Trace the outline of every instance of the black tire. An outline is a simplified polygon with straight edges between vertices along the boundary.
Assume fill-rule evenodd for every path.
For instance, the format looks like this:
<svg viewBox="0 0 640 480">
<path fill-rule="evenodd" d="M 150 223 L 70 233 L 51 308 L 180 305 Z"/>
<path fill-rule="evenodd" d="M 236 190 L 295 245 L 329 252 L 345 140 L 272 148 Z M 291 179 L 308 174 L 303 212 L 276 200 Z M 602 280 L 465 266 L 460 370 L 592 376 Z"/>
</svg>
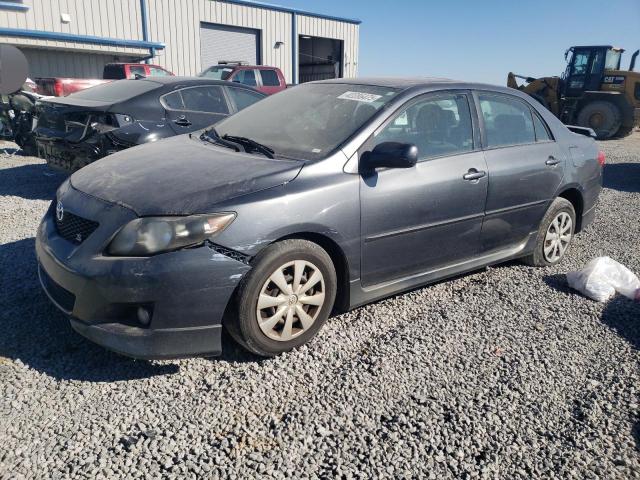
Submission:
<svg viewBox="0 0 640 480">
<path fill-rule="evenodd" d="M 622 123 L 622 116 L 619 108 L 612 103 L 605 101 L 595 101 L 589 103 L 580 110 L 577 117 L 577 122 L 579 126 L 591 128 L 595 131 L 598 139 L 608 139 L 617 135 Z"/>
<path fill-rule="evenodd" d="M 556 198 L 549 207 L 542 220 L 539 227 L 534 250 L 531 254 L 521 259 L 523 262 L 532 266 L 543 267 L 554 265 L 558 263 L 563 259 L 570 247 L 575 233 L 576 219 L 576 215 L 573 205 L 567 200 L 563 198 Z M 546 238 L 552 222 L 563 213 L 568 214 L 571 220 L 570 235 L 569 241 L 559 258 L 551 260 L 545 255 L 544 247 L 548 247 Z"/>
<path fill-rule="evenodd" d="M 270 245 L 252 260 L 252 269 L 243 279 L 238 288 L 232 309 L 223 321 L 225 327 L 232 337 L 247 350 L 261 356 L 271 357 L 298 347 L 308 342 L 322 327 L 332 310 L 336 295 L 337 281 L 335 268 L 328 253 L 318 245 L 310 241 L 295 239 L 289 239 Z M 324 299 L 324 303 L 314 311 L 315 319 L 309 328 L 297 328 L 298 334 L 289 340 L 275 340 L 265 334 L 258 323 L 258 298 L 272 275 L 283 266 L 297 260 L 308 262 L 317 268 L 322 275 Z M 298 319 L 297 325 L 303 326 Z M 285 293 L 278 290 L 279 294 Z"/>
<path fill-rule="evenodd" d="M 615 138 L 623 138 L 627 136 L 632 133 L 634 127 L 630 126 L 624 127 L 624 126 L 619 128 L 615 136 Z"/>
</svg>

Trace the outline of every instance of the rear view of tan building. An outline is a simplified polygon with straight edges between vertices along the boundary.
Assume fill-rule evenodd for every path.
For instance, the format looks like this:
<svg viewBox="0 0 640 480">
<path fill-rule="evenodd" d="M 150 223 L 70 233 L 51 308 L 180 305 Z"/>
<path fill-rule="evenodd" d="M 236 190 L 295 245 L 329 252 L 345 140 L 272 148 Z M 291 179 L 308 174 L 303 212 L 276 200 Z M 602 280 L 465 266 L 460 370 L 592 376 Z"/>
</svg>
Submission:
<svg viewBox="0 0 640 480">
<path fill-rule="evenodd" d="M 161 65 L 179 75 L 195 75 L 219 61 L 241 61 L 280 67 L 289 83 L 341 77 L 356 77 L 358 64 L 359 21 L 242 0 L 0 0 L 0 42 L 18 46 L 28 57 L 31 77 L 54 76 L 85 77 L 101 77 L 105 63 L 140 61 Z"/>
</svg>

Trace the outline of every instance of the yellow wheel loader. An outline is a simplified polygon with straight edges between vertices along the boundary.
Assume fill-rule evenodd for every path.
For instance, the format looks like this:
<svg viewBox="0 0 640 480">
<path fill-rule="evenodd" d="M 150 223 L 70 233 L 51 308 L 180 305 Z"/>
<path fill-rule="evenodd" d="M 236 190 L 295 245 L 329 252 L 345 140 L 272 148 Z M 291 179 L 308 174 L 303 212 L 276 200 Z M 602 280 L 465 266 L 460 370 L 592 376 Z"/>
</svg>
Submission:
<svg viewBox="0 0 640 480">
<path fill-rule="evenodd" d="M 574 46 L 565 51 L 566 69 L 562 77 L 551 77 L 535 78 L 509 73 L 507 83 L 509 87 L 520 90 L 532 96 L 547 108 L 564 123 L 593 129 L 599 139 L 627 136 L 640 121 L 640 72 L 634 72 L 635 62 L 640 50 L 632 55 L 629 70 L 621 70 L 620 66 L 623 49 L 610 46 Z M 522 85 L 518 85 L 517 78 L 525 80 Z"/>
</svg>

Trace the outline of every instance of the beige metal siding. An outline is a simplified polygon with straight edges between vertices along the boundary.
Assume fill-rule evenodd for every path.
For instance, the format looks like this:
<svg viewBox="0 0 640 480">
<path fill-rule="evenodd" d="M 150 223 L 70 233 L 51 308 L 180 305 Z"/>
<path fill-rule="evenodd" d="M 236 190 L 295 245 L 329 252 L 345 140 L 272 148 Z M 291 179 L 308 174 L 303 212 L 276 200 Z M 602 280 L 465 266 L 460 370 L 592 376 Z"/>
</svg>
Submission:
<svg viewBox="0 0 640 480">
<path fill-rule="evenodd" d="M 88 53 L 75 51 L 61 51 L 48 49 L 22 48 L 21 49 L 27 58 L 29 66 L 29 74 L 30 78 L 51 76 L 60 77 L 87 78 L 102 78 L 104 65 L 108 63 L 117 62 L 126 62 L 131 61 L 129 57 L 120 56 L 109 54 Z"/>
<path fill-rule="evenodd" d="M 291 35 L 291 14 L 284 12 L 233 4 L 219 1 L 203 0 L 148 0 L 149 22 L 149 41 L 166 43 L 165 51 L 158 51 L 158 56 L 154 61 L 180 75 L 195 75 L 202 70 L 200 58 L 200 22 L 242 27 L 260 30 L 260 56 L 263 64 L 273 65 L 281 68 L 287 77 L 287 81 L 291 81 L 292 56 Z M 278 48 L 274 48 L 277 41 L 285 43 Z"/>
<path fill-rule="evenodd" d="M 149 20 L 149 40 L 166 44 L 165 51 L 158 51 L 158 57 L 153 61 L 180 75 L 191 75 L 199 73 L 203 68 L 200 61 L 200 22 L 237 26 L 260 30 L 260 56 L 263 64 L 279 67 L 283 72 L 288 83 L 293 82 L 292 50 L 292 13 L 235 4 L 213 0 L 148 0 Z M 297 15 L 298 35 L 304 34 L 344 40 L 344 61 L 343 70 L 346 77 L 353 77 L 357 75 L 358 43 L 359 25 L 301 15 Z M 279 48 L 275 48 L 276 42 L 284 42 Z"/>
<path fill-rule="evenodd" d="M 140 0 L 24 0 L 24 4 L 30 7 L 27 11 L 0 10 L 0 26 L 8 28 L 24 29 L 133 40 L 142 40 Z M 0 42 L 26 46 L 35 46 L 69 50 L 81 50 L 99 52 L 127 53 L 141 55 L 148 54 L 148 50 L 90 44 L 75 42 L 68 42 L 12 37 L 0 37 Z M 64 12 L 71 16 L 71 22 L 66 24 L 61 21 L 61 16 Z"/>
<path fill-rule="evenodd" d="M 147 0 L 149 41 L 166 43 L 166 50 L 159 50 L 154 61 L 179 75 L 195 75 L 202 70 L 200 48 L 200 23 L 204 22 L 250 28 L 260 30 L 260 55 L 262 63 L 279 67 L 283 72 L 288 82 L 292 82 L 293 67 L 292 62 L 292 13 L 259 7 L 240 5 L 217 0 Z M 142 40 L 140 0 L 24 0 L 24 4 L 32 7 L 26 11 L 0 10 L 0 26 L 12 28 L 36 30 L 132 40 Z M 359 27 L 354 24 L 297 14 L 297 34 L 340 39 L 344 41 L 344 58 L 343 73 L 348 77 L 357 76 L 358 41 Z M 148 50 L 96 45 L 76 42 L 64 42 L 24 38 L 0 37 L 0 42 L 32 47 L 93 52 L 101 54 L 111 53 L 143 56 L 148 54 Z M 61 13 L 67 13 L 72 17 L 69 25 L 61 22 Z M 284 43 L 277 49 L 276 42 Z"/>
<path fill-rule="evenodd" d="M 355 24 L 320 18 L 302 15 L 297 15 L 297 27 L 298 35 L 304 35 L 343 40 L 344 44 L 343 69 L 344 77 L 351 78 L 357 76 L 359 25 Z"/>
</svg>

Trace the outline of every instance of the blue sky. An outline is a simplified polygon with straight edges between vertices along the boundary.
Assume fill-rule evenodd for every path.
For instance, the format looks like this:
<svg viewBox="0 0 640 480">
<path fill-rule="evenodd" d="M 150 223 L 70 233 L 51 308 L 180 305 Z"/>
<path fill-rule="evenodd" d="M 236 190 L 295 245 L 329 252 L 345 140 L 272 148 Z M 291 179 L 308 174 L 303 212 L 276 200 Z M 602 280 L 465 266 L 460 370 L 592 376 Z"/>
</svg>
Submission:
<svg viewBox="0 0 640 480">
<path fill-rule="evenodd" d="M 628 67 L 631 53 L 640 47 L 640 0 L 540 0 L 534 1 L 462 0 L 386 0 L 264 0 L 279 5 L 362 20 L 360 43 L 359 75 L 420 75 L 441 76 L 465 80 L 504 84 L 509 71 L 531 76 L 558 75 L 564 70 L 564 51 L 571 45 L 612 44 L 626 49 L 623 59 L 624 68 Z"/>
</svg>

